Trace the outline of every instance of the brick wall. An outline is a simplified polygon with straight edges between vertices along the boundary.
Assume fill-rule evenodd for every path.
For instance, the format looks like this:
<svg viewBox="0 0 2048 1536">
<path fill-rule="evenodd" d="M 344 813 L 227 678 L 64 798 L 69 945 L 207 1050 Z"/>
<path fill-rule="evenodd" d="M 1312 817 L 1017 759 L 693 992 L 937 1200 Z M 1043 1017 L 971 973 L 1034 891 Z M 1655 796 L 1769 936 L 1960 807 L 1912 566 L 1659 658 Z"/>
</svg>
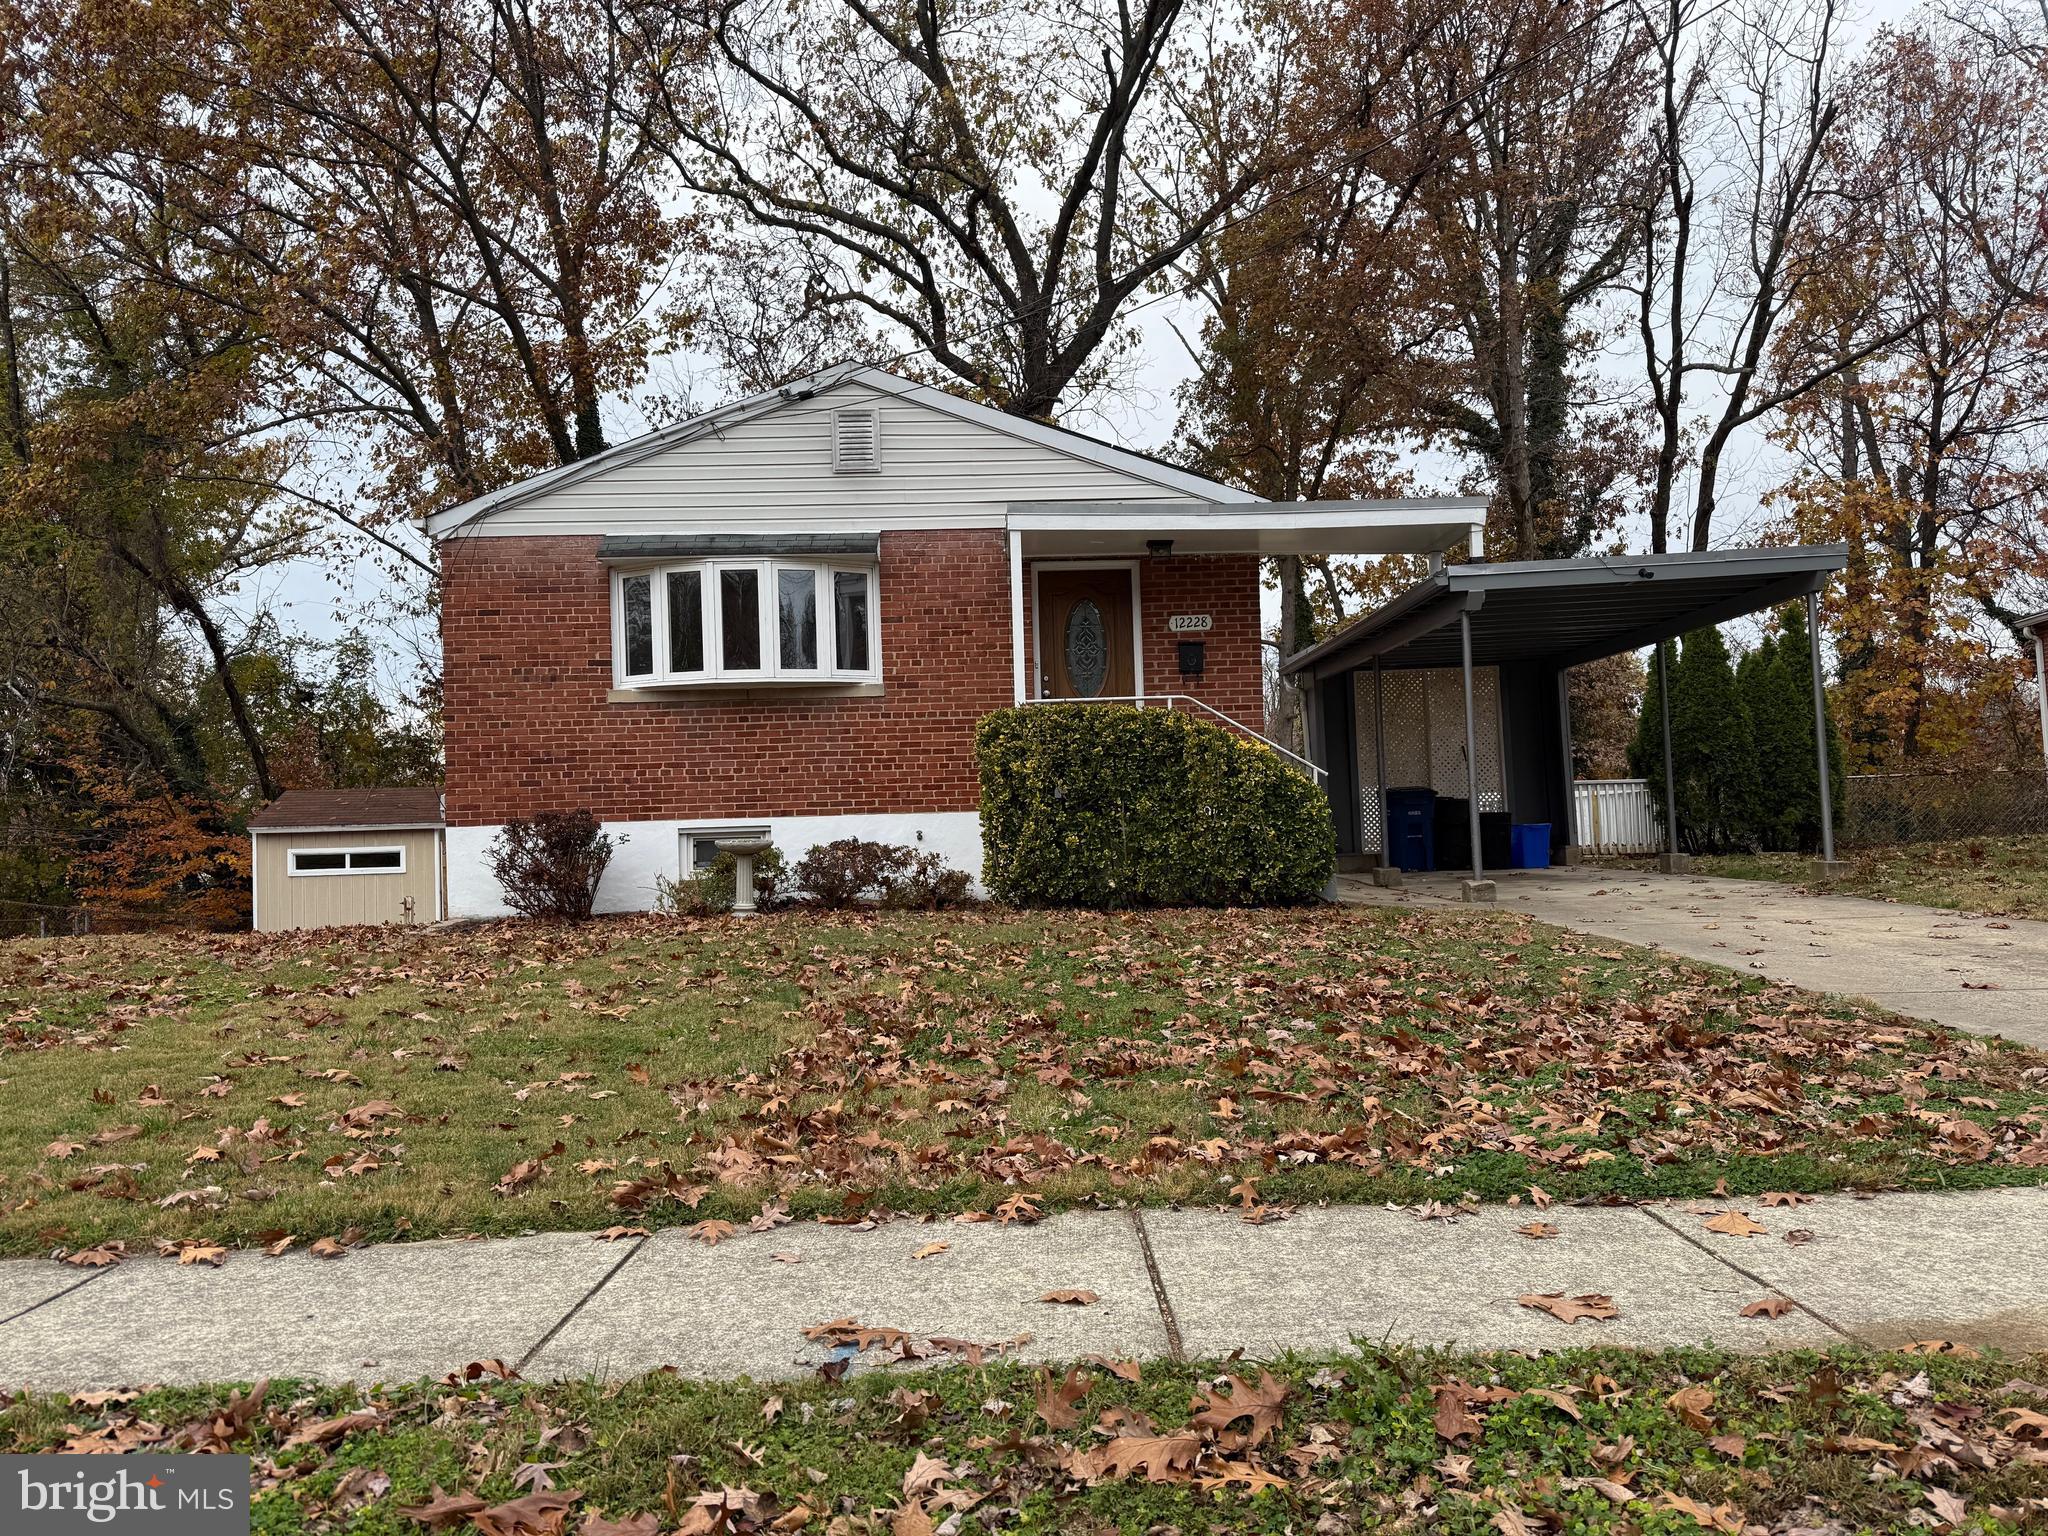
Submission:
<svg viewBox="0 0 2048 1536">
<path fill-rule="evenodd" d="M 590 808 L 605 820 L 755 818 L 974 810 L 978 799 L 971 746 L 975 721 L 1012 698 L 1005 535 L 995 530 L 884 533 L 879 596 L 884 697 L 718 700 L 680 691 L 658 702 L 612 703 L 608 572 L 596 557 L 597 537 L 457 538 L 442 545 L 447 814 L 450 826 L 485 825 L 544 809 Z M 1191 692 L 1257 729 L 1260 719 L 1257 561 L 1249 555 L 1146 560 L 1140 570 L 1140 627 L 1149 692 Z M 1190 611 L 1211 613 L 1206 677 L 1182 684 L 1165 618 Z"/>
<path fill-rule="evenodd" d="M 1264 731 L 1264 705 L 1260 663 L 1259 570 L 1257 556 L 1180 556 L 1146 561 L 1140 566 L 1141 638 L 1147 692 L 1191 694 L 1258 733 Z M 1178 668 L 1177 642 L 1183 638 L 1206 640 L 1205 673 L 1201 678 L 1182 678 Z M 1172 614 L 1211 614 L 1214 628 L 1206 635 L 1175 636 L 1166 630 Z"/>
</svg>

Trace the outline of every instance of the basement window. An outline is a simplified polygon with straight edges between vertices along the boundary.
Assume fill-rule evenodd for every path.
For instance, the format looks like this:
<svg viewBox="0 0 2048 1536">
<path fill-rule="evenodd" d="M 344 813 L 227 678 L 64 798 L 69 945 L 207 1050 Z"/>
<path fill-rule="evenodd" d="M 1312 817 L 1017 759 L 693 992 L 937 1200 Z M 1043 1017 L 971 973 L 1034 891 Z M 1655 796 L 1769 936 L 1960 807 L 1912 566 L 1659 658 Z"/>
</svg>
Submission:
<svg viewBox="0 0 2048 1536">
<path fill-rule="evenodd" d="M 718 842 L 747 838 L 767 838 L 770 829 L 761 826 L 737 827 L 686 829 L 681 833 L 682 847 L 682 874 L 687 878 L 700 875 L 709 870 L 719 857 Z"/>
<path fill-rule="evenodd" d="M 624 688 L 722 684 L 875 682 L 880 677 L 876 598 L 878 577 L 874 565 L 776 559 L 699 561 L 616 573 L 613 579 L 613 639 L 616 684 Z"/>
<path fill-rule="evenodd" d="M 289 873 L 294 876 L 394 873 L 405 873 L 405 856 L 403 847 L 333 849 L 289 849 Z"/>
</svg>

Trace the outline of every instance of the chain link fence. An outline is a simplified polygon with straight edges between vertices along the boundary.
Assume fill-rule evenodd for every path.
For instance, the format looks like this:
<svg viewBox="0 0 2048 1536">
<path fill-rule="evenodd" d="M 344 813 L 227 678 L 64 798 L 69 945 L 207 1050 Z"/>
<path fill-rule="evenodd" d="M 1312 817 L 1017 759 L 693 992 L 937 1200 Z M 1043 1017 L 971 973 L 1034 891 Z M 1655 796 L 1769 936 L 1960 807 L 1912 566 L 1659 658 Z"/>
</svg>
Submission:
<svg viewBox="0 0 2048 1536">
<path fill-rule="evenodd" d="M 193 929 L 190 919 L 176 914 L 141 910 L 12 901 L 0 901 L 0 938 L 48 938 L 105 933 L 149 932 L 168 929 Z"/>
<path fill-rule="evenodd" d="M 2048 776 L 2040 772 L 1989 771 L 1972 773 L 1851 775 L 1846 781 L 1845 804 L 1838 813 L 1838 842 L 1844 847 L 1867 848 L 1909 843 L 2048 833 Z"/>
</svg>

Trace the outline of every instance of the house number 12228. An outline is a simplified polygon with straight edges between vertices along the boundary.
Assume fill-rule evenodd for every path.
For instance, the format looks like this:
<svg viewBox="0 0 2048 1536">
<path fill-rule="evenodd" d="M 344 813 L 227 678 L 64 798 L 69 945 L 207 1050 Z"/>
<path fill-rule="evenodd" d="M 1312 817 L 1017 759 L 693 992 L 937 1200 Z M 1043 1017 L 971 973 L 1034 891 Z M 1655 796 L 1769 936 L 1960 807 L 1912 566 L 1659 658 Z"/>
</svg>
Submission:
<svg viewBox="0 0 2048 1536">
<path fill-rule="evenodd" d="M 1167 623 L 1168 632 L 1176 634 L 1206 633 L 1212 629 L 1212 616 L 1207 614 L 1181 614 L 1170 616 Z"/>
</svg>

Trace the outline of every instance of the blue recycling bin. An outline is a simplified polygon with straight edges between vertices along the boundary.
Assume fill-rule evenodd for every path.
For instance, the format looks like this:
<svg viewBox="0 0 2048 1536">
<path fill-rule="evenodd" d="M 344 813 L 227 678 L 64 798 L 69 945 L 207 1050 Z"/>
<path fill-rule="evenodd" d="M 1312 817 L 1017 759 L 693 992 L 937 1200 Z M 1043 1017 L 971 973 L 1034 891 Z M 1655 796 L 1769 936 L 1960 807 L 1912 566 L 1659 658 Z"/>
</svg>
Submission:
<svg viewBox="0 0 2048 1536">
<path fill-rule="evenodd" d="M 1435 790 L 1425 787 L 1389 788 L 1387 795 L 1388 828 L 1385 840 L 1388 860 L 1394 867 L 1410 871 L 1427 871 L 1435 869 Z"/>
<path fill-rule="evenodd" d="M 1549 823 L 1518 824 L 1511 828 L 1511 867 L 1518 869 L 1536 869 L 1549 867 L 1551 860 L 1551 828 Z"/>
</svg>

